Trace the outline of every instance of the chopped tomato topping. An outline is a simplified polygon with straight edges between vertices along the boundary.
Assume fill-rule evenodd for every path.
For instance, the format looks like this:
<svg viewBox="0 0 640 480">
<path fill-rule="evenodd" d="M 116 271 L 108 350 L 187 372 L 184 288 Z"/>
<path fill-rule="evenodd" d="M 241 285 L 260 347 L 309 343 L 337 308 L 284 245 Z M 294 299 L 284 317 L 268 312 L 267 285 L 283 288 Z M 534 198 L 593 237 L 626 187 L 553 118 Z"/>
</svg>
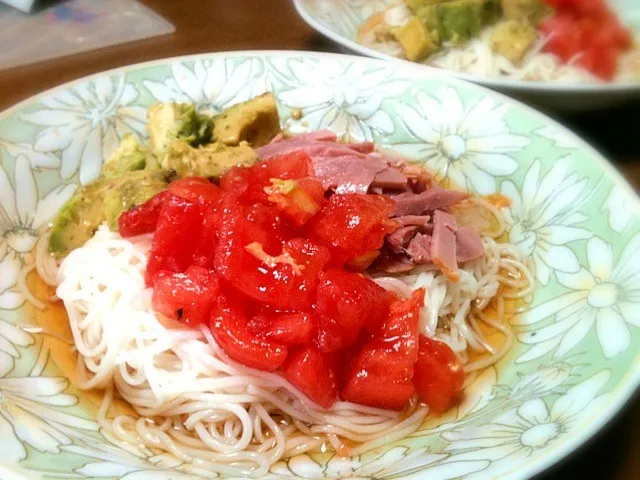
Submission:
<svg viewBox="0 0 640 480">
<path fill-rule="evenodd" d="M 330 408 L 337 399 L 338 393 L 335 359 L 331 354 L 322 353 L 312 346 L 304 346 L 291 352 L 282 367 L 282 376 L 317 404 L 325 408 Z"/>
<path fill-rule="evenodd" d="M 230 358 L 250 367 L 262 370 L 272 371 L 277 369 L 284 361 L 287 355 L 287 347 L 258 336 L 252 333 L 247 327 L 248 319 L 246 311 L 239 300 L 230 298 L 221 294 L 217 299 L 210 314 L 210 326 L 212 335 L 218 344 Z"/>
<path fill-rule="evenodd" d="M 460 397 L 464 380 L 464 372 L 458 359 L 449 346 L 442 342 L 420 335 L 418 358 L 416 363 L 413 381 L 421 401 L 425 402 L 435 413 L 442 413 L 452 406 Z"/>
<path fill-rule="evenodd" d="M 410 299 L 398 300 L 391 304 L 389 316 L 374 337 L 363 345 L 355 360 L 340 394 L 343 400 L 376 407 L 398 410 L 404 408 L 414 393 L 415 389 L 413 384 L 414 366 L 418 358 L 418 329 L 419 309 L 423 305 L 424 289 L 417 289 Z"/>
<path fill-rule="evenodd" d="M 303 225 L 311 219 L 314 215 L 320 211 L 323 200 L 325 191 L 321 183 L 315 180 L 309 178 L 296 180 L 284 180 L 276 178 L 270 179 L 271 185 L 263 189 L 268 195 L 268 200 L 276 205 L 290 220 L 295 225 L 299 227 Z"/>
<path fill-rule="evenodd" d="M 156 275 L 153 284 L 152 304 L 155 310 L 170 318 L 180 320 L 189 325 L 197 325 L 208 322 L 209 312 L 218 294 L 219 288 L 219 280 L 213 272 L 202 267 L 192 265 L 183 273 L 168 272 L 163 271 Z"/>
<path fill-rule="evenodd" d="M 118 219 L 119 231 L 120 235 L 125 238 L 149 233 L 153 232 L 156 228 L 163 204 L 169 193 L 165 191 L 157 194 L 145 202 L 132 209 L 122 213 Z"/>
</svg>

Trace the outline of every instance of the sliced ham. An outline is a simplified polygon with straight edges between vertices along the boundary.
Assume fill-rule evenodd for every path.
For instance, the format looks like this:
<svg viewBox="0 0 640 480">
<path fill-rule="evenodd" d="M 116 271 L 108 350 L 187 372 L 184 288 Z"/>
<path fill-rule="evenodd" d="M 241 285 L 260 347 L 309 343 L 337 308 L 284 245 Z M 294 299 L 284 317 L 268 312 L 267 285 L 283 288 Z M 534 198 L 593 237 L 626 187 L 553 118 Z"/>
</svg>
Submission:
<svg viewBox="0 0 640 480">
<path fill-rule="evenodd" d="M 434 224 L 431 248 L 431 258 L 433 263 L 453 282 L 457 282 L 459 278 L 459 274 L 457 260 L 456 256 L 457 252 L 456 241 L 456 219 L 450 214 L 441 210 L 434 211 Z"/>
<path fill-rule="evenodd" d="M 392 251 L 396 253 L 402 253 L 405 247 L 416 233 L 418 232 L 419 226 L 407 226 L 396 229 L 395 231 L 388 235 L 386 239 Z"/>
<path fill-rule="evenodd" d="M 404 273 L 413 269 L 415 265 L 405 254 L 394 254 L 390 252 L 383 252 L 378 258 L 375 263 L 375 269 L 384 272 L 392 274 Z"/>
<path fill-rule="evenodd" d="M 484 246 L 481 238 L 475 227 L 471 225 L 467 225 L 458 229 L 455 234 L 456 240 L 456 254 L 458 263 L 469 261 L 480 257 L 484 255 Z"/>
<path fill-rule="evenodd" d="M 382 188 L 400 190 L 406 187 L 407 183 L 407 179 L 398 168 L 387 166 L 386 168 L 376 174 L 372 182 L 371 186 L 375 188 Z"/>
<path fill-rule="evenodd" d="M 375 144 L 372 142 L 361 142 L 363 143 L 347 144 L 343 144 L 352 150 L 360 153 L 367 154 L 374 152 L 375 148 Z"/>
<path fill-rule="evenodd" d="M 367 193 L 367 192 L 377 173 L 386 168 L 386 165 L 380 160 L 370 160 L 365 156 L 348 155 L 350 156 L 344 156 L 332 157 L 328 156 L 316 157 L 312 157 L 316 176 L 322 183 L 326 190 L 330 188 L 335 189 L 337 193 Z"/>
<path fill-rule="evenodd" d="M 431 250 L 432 248 L 432 239 L 429 235 L 418 233 L 410 240 L 406 249 L 406 253 L 414 264 L 418 265 L 430 263 L 432 262 Z"/>
<path fill-rule="evenodd" d="M 420 215 L 428 211 L 450 207 L 469 197 L 466 193 L 434 187 L 430 188 L 419 194 L 408 192 L 402 193 L 393 197 L 396 203 L 392 216 Z"/>
<path fill-rule="evenodd" d="M 407 215 L 393 218 L 393 219 L 398 225 L 398 227 L 402 227 L 414 225 L 415 226 L 419 226 L 430 231 L 434 228 L 430 222 L 431 218 L 429 215 Z"/>
</svg>

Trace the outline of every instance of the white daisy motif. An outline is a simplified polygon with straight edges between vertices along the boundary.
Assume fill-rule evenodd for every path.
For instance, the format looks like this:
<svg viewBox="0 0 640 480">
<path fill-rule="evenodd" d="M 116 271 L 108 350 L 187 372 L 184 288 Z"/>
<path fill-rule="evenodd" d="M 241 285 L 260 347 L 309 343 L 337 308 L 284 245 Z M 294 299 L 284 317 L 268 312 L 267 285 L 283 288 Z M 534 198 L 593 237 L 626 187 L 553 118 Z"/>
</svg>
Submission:
<svg viewBox="0 0 640 480">
<path fill-rule="evenodd" d="M 56 154 L 39 152 L 34 149 L 34 146 L 27 143 L 17 142 L 17 143 L 6 141 L 0 138 L 0 152 L 5 151 L 13 160 L 19 156 L 24 155 L 29 161 L 34 170 L 45 169 L 55 169 L 60 168 L 61 164 L 60 158 Z"/>
<path fill-rule="evenodd" d="M 509 226 L 509 240 L 520 247 L 524 255 L 534 259 L 536 271 L 536 277 L 541 284 L 547 285 L 554 270 L 566 273 L 576 273 L 580 268 L 577 256 L 566 244 L 577 240 L 590 238 L 593 234 L 590 230 L 576 226 L 589 218 L 579 210 L 587 198 L 587 179 L 582 179 L 575 173 L 569 173 L 570 162 L 568 157 L 563 157 L 557 161 L 544 176 L 541 171 L 541 162 L 535 159 L 526 174 L 521 189 L 517 188 L 513 182 L 509 180 L 502 183 L 501 193 L 512 200 L 512 204 L 506 213 L 506 219 Z"/>
<path fill-rule="evenodd" d="M 143 82 L 154 98 L 160 102 L 196 103 L 200 111 L 211 114 L 215 114 L 236 103 L 250 99 L 267 91 L 266 79 L 262 72 L 262 62 L 257 59 L 249 59 L 238 63 L 232 60 L 216 59 L 212 60 L 195 60 L 191 67 L 184 63 L 175 63 L 171 65 L 172 76 L 163 82 L 147 80 Z"/>
<path fill-rule="evenodd" d="M 611 190 L 601 209 L 602 213 L 607 213 L 609 226 L 615 231 L 619 233 L 623 232 L 633 219 L 638 217 L 638 212 L 634 210 L 634 200 L 627 188 L 618 185 L 614 185 Z"/>
<path fill-rule="evenodd" d="M 2 459 L 10 463 L 14 463 L 27 457 L 26 444 L 37 451 L 56 454 L 60 452 L 60 446 L 72 444 L 71 438 L 64 432 L 65 428 L 88 430 L 97 430 L 96 424 L 64 412 L 57 407 L 73 406 L 77 401 L 74 396 L 62 393 L 68 386 L 67 380 L 60 378 L 34 377 L 0 377 L 0 443 L 2 447 Z"/>
<path fill-rule="evenodd" d="M 216 478 L 215 474 L 211 473 L 200 476 L 192 470 L 187 473 L 182 471 L 184 464 L 173 455 L 165 453 L 155 454 L 147 450 L 138 449 L 132 446 L 125 450 L 120 446 L 116 446 L 115 441 L 107 432 L 102 432 L 107 442 L 83 441 L 86 446 L 81 446 L 77 444 L 62 447 L 64 451 L 76 454 L 92 460 L 75 470 L 75 474 L 88 478 L 116 478 L 120 480 L 193 480 L 197 478 Z"/>
<path fill-rule="evenodd" d="M 21 155 L 16 159 L 14 171 L 14 181 L 12 186 L 6 170 L 0 166 L 0 308 L 7 309 L 14 309 L 20 306 L 24 301 L 24 297 L 17 289 L 17 282 L 26 254 L 32 251 L 40 234 L 40 231 L 70 197 L 75 189 L 74 185 L 64 185 L 57 187 L 39 200 L 37 184 L 27 156 Z"/>
<path fill-rule="evenodd" d="M 305 454 L 294 457 L 287 461 L 278 462 L 272 466 L 270 471 L 276 475 L 272 478 L 292 477 L 306 479 L 324 478 L 358 480 L 382 480 L 407 476 L 417 472 L 422 476 L 435 480 L 447 480 L 461 477 L 486 468 L 489 462 L 483 461 L 459 461 L 454 457 L 447 455 L 430 453 L 427 449 L 412 450 L 406 447 L 395 447 L 378 454 L 374 453 L 352 458 L 335 456 L 325 464 L 316 462 L 310 456 Z"/>
<path fill-rule="evenodd" d="M 496 192 L 496 177 L 511 175 L 517 170 L 518 165 L 511 155 L 524 149 L 531 142 L 527 137 L 510 133 L 504 117 L 509 107 L 507 104 L 500 104 L 488 97 L 465 106 L 453 87 L 441 87 L 433 96 L 423 92 L 418 92 L 415 97 L 415 106 L 400 103 L 396 108 L 396 112 L 406 128 L 415 139 L 412 143 L 398 145 L 397 148 L 413 158 L 420 159 L 442 179 L 446 178 L 455 186 L 464 188 L 482 194 L 488 194 Z"/>
<path fill-rule="evenodd" d="M 587 257 L 588 269 L 582 268 L 576 273 L 556 273 L 559 283 L 572 291 L 538 306 L 512 319 L 514 325 L 532 325 L 553 316 L 553 322 L 532 332 L 520 333 L 518 337 L 520 341 L 533 347 L 516 361 L 523 362 L 540 357 L 555 349 L 554 357 L 562 357 L 582 341 L 595 325 L 598 339 L 605 357 L 612 358 L 627 350 L 631 343 L 630 326 L 640 327 L 640 235 L 636 235 L 626 246 L 619 259 L 618 263 L 614 265 L 614 257 L 612 247 L 596 236 L 587 242 Z"/>
<path fill-rule="evenodd" d="M 17 347 L 27 347 L 33 344 L 34 340 L 32 336 L 23 330 L 9 323 L 4 320 L 0 319 L 0 377 L 4 377 L 13 369 L 15 361 L 21 355 Z"/>
<path fill-rule="evenodd" d="M 443 451 L 455 453 L 459 460 L 473 461 L 484 460 L 494 462 L 491 468 L 512 467 L 514 463 L 532 455 L 539 455 L 559 441 L 566 439 L 568 433 L 589 423 L 597 411 L 601 409 L 608 399 L 608 394 L 597 395 L 611 377 L 610 371 L 605 370 L 596 374 L 569 390 L 563 395 L 557 398 L 550 406 L 541 398 L 529 400 L 518 407 L 501 414 L 489 423 L 478 426 L 466 427 L 443 433 L 442 437 L 451 442 Z M 510 461 L 497 462 L 509 457 Z M 484 470 L 483 474 L 490 473 Z"/>
<path fill-rule="evenodd" d="M 554 146 L 561 148 L 572 149 L 577 148 L 577 145 L 575 141 L 572 136 L 553 126 L 547 125 L 533 132 L 534 133 L 553 142 Z"/>
<path fill-rule="evenodd" d="M 300 60 L 296 59 L 286 63 L 296 81 L 278 95 L 278 100 L 289 108 L 302 110 L 302 119 L 291 123 L 291 131 L 306 130 L 331 129 L 342 137 L 357 141 L 372 140 L 375 134 L 392 134 L 395 129 L 391 116 L 380 108 L 385 100 L 399 96 L 407 90 L 410 85 L 409 80 L 398 80 L 394 78 L 393 69 L 386 67 L 371 70 L 367 68 L 364 62 L 345 62 L 323 59 L 320 67 L 319 60 L 309 59 Z"/>
<path fill-rule="evenodd" d="M 42 131 L 37 134 L 34 149 L 39 152 L 61 152 L 61 165 L 60 174 L 65 181 L 70 178 L 79 170 L 79 177 L 82 184 L 86 184 L 98 176 L 103 159 L 107 158 L 119 144 L 124 134 L 129 132 L 144 136 L 146 120 L 146 111 L 144 107 L 134 105 L 139 95 L 134 86 L 126 81 L 123 74 L 115 76 L 103 77 L 56 92 L 41 100 L 42 107 L 34 112 L 21 115 L 23 121 L 43 127 Z"/>
</svg>

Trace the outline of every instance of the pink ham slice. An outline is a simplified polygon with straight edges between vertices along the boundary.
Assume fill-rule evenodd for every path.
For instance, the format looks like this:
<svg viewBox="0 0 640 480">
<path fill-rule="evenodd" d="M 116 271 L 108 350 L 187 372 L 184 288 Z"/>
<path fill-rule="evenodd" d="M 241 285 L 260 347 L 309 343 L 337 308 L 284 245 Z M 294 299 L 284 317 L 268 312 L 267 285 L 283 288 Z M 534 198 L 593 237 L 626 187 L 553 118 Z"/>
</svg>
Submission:
<svg viewBox="0 0 640 480">
<path fill-rule="evenodd" d="M 454 216 L 441 210 L 434 211 L 434 224 L 432 241 L 431 246 L 431 258 L 433 263 L 453 282 L 459 281 L 459 273 L 456 255 L 457 251 L 456 242 L 456 232 L 457 224 Z"/>
<path fill-rule="evenodd" d="M 393 212 L 393 216 L 420 215 L 426 212 L 449 207 L 456 204 L 470 196 L 466 193 L 434 187 L 428 189 L 421 193 L 417 194 L 410 192 L 402 193 L 393 197 L 395 201 L 395 207 Z"/>
<path fill-rule="evenodd" d="M 456 254 L 458 263 L 469 261 L 480 257 L 484 255 L 484 246 L 482 240 L 475 227 L 471 225 L 468 225 L 463 227 L 458 228 L 455 235 L 456 237 Z"/>
<path fill-rule="evenodd" d="M 418 265 L 431 263 L 432 259 L 431 253 L 432 247 L 432 237 L 418 232 L 410 241 L 406 249 L 407 254 L 414 264 Z"/>
<path fill-rule="evenodd" d="M 434 226 L 430 223 L 431 217 L 428 215 L 409 215 L 392 218 L 398 225 L 398 227 L 411 226 L 418 226 L 431 231 Z"/>
<path fill-rule="evenodd" d="M 407 226 L 396 229 L 395 231 L 388 235 L 386 239 L 392 251 L 396 253 L 400 253 L 404 252 L 404 248 L 415 235 L 418 231 L 419 227 L 415 226 Z"/>
<path fill-rule="evenodd" d="M 332 188 L 336 190 L 336 193 L 359 193 L 366 194 L 377 173 L 385 169 L 386 165 L 382 160 L 376 159 L 371 160 L 365 156 L 357 156 L 352 154 L 347 156 L 327 156 L 323 155 L 311 156 L 313 163 L 316 176 L 322 183 L 326 189 Z"/>
<path fill-rule="evenodd" d="M 399 169 L 387 166 L 385 169 L 377 173 L 373 179 L 371 186 L 377 188 L 400 190 L 406 187 L 407 183 L 407 178 L 403 175 Z"/>
</svg>

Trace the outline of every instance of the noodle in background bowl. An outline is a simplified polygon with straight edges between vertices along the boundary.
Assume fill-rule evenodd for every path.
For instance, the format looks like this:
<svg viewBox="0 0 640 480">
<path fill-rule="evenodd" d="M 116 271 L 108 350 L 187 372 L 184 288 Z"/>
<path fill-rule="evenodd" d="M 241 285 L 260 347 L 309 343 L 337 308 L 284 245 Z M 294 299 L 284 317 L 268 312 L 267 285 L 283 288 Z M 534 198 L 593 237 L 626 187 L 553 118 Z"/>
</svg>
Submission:
<svg viewBox="0 0 640 480">
<path fill-rule="evenodd" d="M 527 81 L 498 76 L 494 77 L 448 70 L 441 70 L 421 63 L 421 67 L 428 71 L 442 71 L 447 75 L 482 85 L 543 108 L 567 111 L 586 111 L 607 107 L 640 98 L 640 78 L 633 81 L 591 84 L 586 83 Z M 385 9 L 390 5 L 398 4 L 398 0 L 293 0 L 296 9 L 304 21 L 317 31 L 338 44 L 340 49 L 346 53 L 355 53 L 370 57 L 404 63 L 412 63 L 359 43 L 356 40 L 359 27 L 371 14 Z M 608 0 L 608 3 L 619 16 L 622 21 L 633 33 L 636 39 L 636 48 L 640 48 L 640 3 L 635 0 Z"/>
<path fill-rule="evenodd" d="M 97 175 L 103 158 L 109 155 L 126 131 L 144 136 L 146 108 L 157 101 L 195 101 L 209 113 L 269 90 L 275 91 L 285 128 L 293 132 L 326 128 L 357 141 L 370 140 L 422 162 L 443 180 L 483 196 L 497 191 L 513 200 L 507 214 L 510 242 L 518 245 L 536 263 L 536 287 L 534 299 L 509 316 L 516 337 L 512 349 L 497 364 L 469 377 L 464 403 L 440 417 L 429 417 L 418 433 L 354 458 L 341 458 L 331 453 L 298 456 L 273 464 L 268 478 L 431 478 L 527 478 L 557 462 L 588 439 L 622 407 L 640 383 L 640 200 L 622 177 L 596 151 L 552 120 L 502 95 L 405 62 L 394 64 L 347 56 L 290 52 L 237 52 L 177 58 L 126 67 L 76 81 L 27 100 L 0 115 L 0 389 L 0 478 L 175 479 L 198 478 L 183 463 L 168 455 L 116 443 L 96 423 L 100 393 L 78 391 L 68 323 L 60 304 L 40 311 L 25 299 L 25 284 L 42 299 L 52 294 L 34 273 L 37 237 L 79 183 L 87 183 Z M 117 410 L 129 412 L 122 403 Z"/>
</svg>

